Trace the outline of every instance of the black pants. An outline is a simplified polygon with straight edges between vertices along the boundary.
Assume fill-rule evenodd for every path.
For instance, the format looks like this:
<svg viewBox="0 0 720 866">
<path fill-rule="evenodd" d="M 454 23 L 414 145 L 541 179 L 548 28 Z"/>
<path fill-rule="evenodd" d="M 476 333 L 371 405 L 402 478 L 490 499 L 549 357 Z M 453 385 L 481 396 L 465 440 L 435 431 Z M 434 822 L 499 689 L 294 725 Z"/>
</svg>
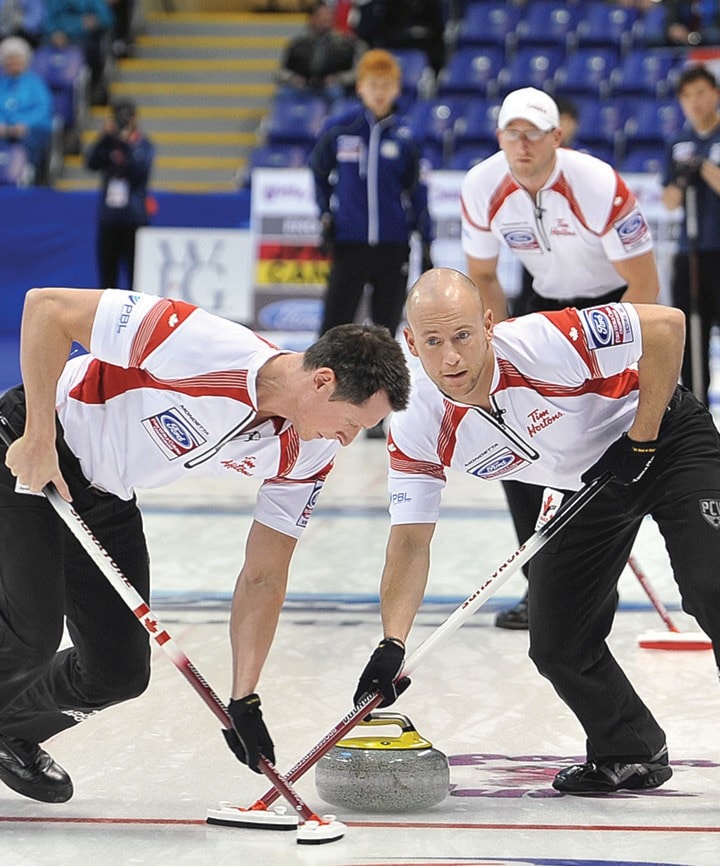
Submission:
<svg viewBox="0 0 720 866">
<path fill-rule="evenodd" d="M 519 543 L 523 543 L 533 534 L 542 503 L 542 494 L 544 488 L 523 482 L 510 480 L 502 482 L 510 513 Z M 585 308 L 619 301 L 625 290 L 626 286 L 595 299 L 579 297 L 556 300 L 547 299 L 535 293 L 532 287 L 532 278 L 524 268 L 522 289 L 513 306 L 512 315 L 517 316 L 543 311 L 557 311 L 568 307 Z M 532 560 L 523 567 L 523 572 L 527 578 L 532 568 Z"/>
<path fill-rule="evenodd" d="M 373 246 L 362 243 L 341 243 L 334 244 L 333 261 L 326 290 L 324 316 L 320 334 L 324 333 L 334 326 L 353 322 L 367 283 L 372 287 L 370 306 L 371 318 L 374 324 L 386 327 L 395 336 L 401 320 L 407 292 L 409 245 L 405 243 L 386 243 Z"/>
<path fill-rule="evenodd" d="M 126 288 L 132 289 L 133 283 L 135 255 L 135 239 L 138 225 L 111 224 L 101 224 L 98 231 L 97 244 L 97 250 L 100 284 L 100 288 L 119 288 L 120 268 L 124 265 L 128 281 Z"/>
<path fill-rule="evenodd" d="M 679 387 L 671 409 L 662 422 L 658 455 L 642 480 L 627 487 L 611 482 L 534 557 L 529 585 L 530 655 L 539 670 L 551 683 L 579 720 L 587 736 L 587 760 L 645 761 L 664 744 L 665 734 L 629 682 L 605 643 L 613 621 L 617 583 L 645 515 L 652 515 L 663 536 L 684 608 L 713 640 L 716 661 L 720 667 L 720 437 L 707 409 L 690 393 Z M 652 694 L 652 683 L 646 683 L 646 689 Z"/>
<path fill-rule="evenodd" d="M 15 493 L 15 479 L 4 464 L 6 447 L 0 443 L 0 732 L 38 743 L 103 708 L 141 694 L 149 682 L 150 648 L 144 629 L 43 497 Z M 70 486 L 75 508 L 142 597 L 149 598 L 149 564 L 141 517 L 135 501 L 126 501 L 90 488 L 61 437 L 58 442 L 62 473 Z M 21 389 L 13 389 L 0 399 L 0 409 L 17 434 L 24 429 L 24 401 Z M 58 653 L 65 616 L 73 646 Z"/>
<path fill-rule="evenodd" d="M 708 390 L 710 381 L 709 354 L 710 333 L 713 325 L 720 324 L 720 251 L 698 252 L 698 312 L 700 317 L 701 382 L 701 392 L 697 396 L 708 405 Z M 689 256 L 685 254 L 677 254 L 674 261 L 672 288 L 673 304 L 684 312 L 689 317 L 691 305 L 690 298 L 690 279 Z M 690 322 L 688 317 L 688 332 L 686 340 L 682 371 L 682 381 L 687 388 L 693 388 L 692 353 Z"/>
</svg>

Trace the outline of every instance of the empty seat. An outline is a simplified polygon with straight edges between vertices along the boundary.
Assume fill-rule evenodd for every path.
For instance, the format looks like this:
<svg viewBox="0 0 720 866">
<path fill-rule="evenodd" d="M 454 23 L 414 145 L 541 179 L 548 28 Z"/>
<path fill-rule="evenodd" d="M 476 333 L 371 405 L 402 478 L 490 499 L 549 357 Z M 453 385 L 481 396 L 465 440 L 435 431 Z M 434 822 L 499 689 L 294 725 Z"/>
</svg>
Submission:
<svg viewBox="0 0 720 866">
<path fill-rule="evenodd" d="M 327 114 L 326 102 L 321 97 L 303 98 L 296 98 L 292 96 L 286 96 L 275 100 L 268 119 L 267 132 L 267 140 L 269 144 L 292 143 L 313 143 L 320 133 Z"/>
<path fill-rule="evenodd" d="M 61 48 L 46 44 L 38 47 L 33 54 L 32 69 L 43 78 L 51 91 L 53 99 L 53 114 L 61 118 L 65 130 L 78 139 L 69 146 L 69 150 L 79 150 L 79 137 L 89 103 L 88 92 L 90 73 L 85 63 L 83 50 L 79 46 L 71 45 Z"/>
<path fill-rule="evenodd" d="M 505 59 L 504 52 L 497 48 L 465 48 L 459 50 L 452 56 L 439 77 L 438 94 L 443 97 L 466 94 L 481 96 L 490 95 L 494 92 L 497 75 L 504 65 Z"/>
<path fill-rule="evenodd" d="M 530 86 L 540 89 L 548 89 L 552 83 L 555 74 L 563 62 L 564 52 L 562 48 L 540 47 L 519 49 L 509 63 L 499 73 L 497 79 L 497 95 L 505 95 L 514 89 Z"/>
<path fill-rule="evenodd" d="M 665 42 L 666 18 L 667 10 L 664 2 L 654 2 L 649 9 L 639 16 L 634 27 L 634 44 L 647 47 L 663 46 Z"/>
<path fill-rule="evenodd" d="M 441 164 L 451 150 L 454 126 L 461 114 L 466 101 L 459 97 L 452 97 L 448 99 L 419 100 L 401 118 L 401 122 L 409 127 L 415 140 L 420 143 L 423 151 L 433 168 L 438 168 L 438 153 Z"/>
<path fill-rule="evenodd" d="M 468 5 L 458 29 L 457 47 L 474 46 L 496 46 L 505 49 L 513 46 L 515 30 L 522 15 L 523 8 L 520 4 L 511 2 L 500 2 L 500 0 L 479 0 Z"/>
<path fill-rule="evenodd" d="M 579 49 L 569 55 L 557 71 L 554 78 L 555 93 L 571 96 L 585 95 L 600 98 L 604 97 L 610 92 L 610 75 L 612 71 L 619 63 L 619 54 L 610 48 L 596 49 Z"/>
<path fill-rule="evenodd" d="M 614 100 L 600 101 L 586 99 L 577 105 L 579 118 L 576 136 L 578 140 L 588 143 L 602 144 L 614 148 L 622 137 L 624 132 L 624 125 L 627 118 L 623 102 Z"/>
<path fill-rule="evenodd" d="M 678 104 L 674 99 L 660 102 L 649 102 L 645 99 L 632 104 L 628 112 L 624 133 L 628 146 L 642 143 L 647 144 L 663 145 L 683 127 L 684 117 Z"/>
<path fill-rule="evenodd" d="M 578 138 L 575 145 L 575 149 L 585 152 L 615 166 L 617 157 L 616 150 L 612 145 L 605 144 L 601 142 L 593 141 L 586 142 Z"/>
<path fill-rule="evenodd" d="M 467 105 L 465 109 L 456 122 L 454 132 L 454 141 L 456 150 L 470 146 L 490 145 L 495 151 L 498 147 L 496 134 L 497 120 L 500 104 L 496 102 L 489 102 L 481 100 L 472 100 Z"/>
<path fill-rule="evenodd" d="M 530 46 L 560 47 L 564 50 L 574 46 L 576 28 L 581 15 L 582 5 L 557 0 L 536 0 L 528 5 L 516 29 L 516 44 L 518 48 Z"/>
<path fill-rule="evenodd" d="M 434 80 L 434 74 L 428 62 L 427 56 L 424 51 L 413 49 L 402 50 L 393 48 L 392 53 L 400 65 L 402 73 L 402 89 L 404 94 L 413 100 L 428 93 Z"/>
<path fill-rule="evenodd" d="M 630 51 L 620 62 L 619 66 L 611 72 L 610 79 L 613 94 L 645 96 L 652 98 L 664 98 L 672 92 L 677 75 L 677 58 L 673 53 L 643 48 L 637 48 Z"/>
<path fill-rule="evenodd" d="M 626 153 L 621 165 L 621 171 L 631 173 L 631 172 L 650 173 L 660 173 L 664 170 L 665 156 L 665 151 L 664 147 L 658 145 L 654 146 L 650 145 L 639 145 L 628 147 Z"/>
<path fill-rule="evenodd" d="M 471 145 L 465 145 L 455 150 L 445 166 L 450 170 L 466 171 L 490 156 L 498 150 L 497 142 L 494 147 L 490 143 L 485 144 Z"/>
<path fill-rule="evenodd" d="M 622 6 L 601 0 L 595 0 L 585 6 L 576 29 L 577 47 L 582 48 L 589 48 L 611 47 L 622 52 L 626 51 L 633 42 L 633 29 L 638 17 L 638 13 L 634 8 Z"/>
</svg>

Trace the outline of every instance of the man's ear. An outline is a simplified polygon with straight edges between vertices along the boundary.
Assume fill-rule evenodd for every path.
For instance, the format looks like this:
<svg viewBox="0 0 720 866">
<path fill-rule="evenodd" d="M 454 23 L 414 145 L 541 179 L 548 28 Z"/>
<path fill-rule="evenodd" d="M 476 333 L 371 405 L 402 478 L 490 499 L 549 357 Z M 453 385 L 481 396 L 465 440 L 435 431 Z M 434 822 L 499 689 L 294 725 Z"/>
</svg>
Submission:
<svg viewBox="0 0 720 866">
<path fill-rule="evenodd" d="M 414 336 L 411 329 L 408 327 L 403 327 L 403 334 L 410 352 L 414 357 L 419 357 L 415 342 Z"/>
<path fill-rule="evenodd" d="M 329 386 L 331 393 L 334 392 L 337 380 L 335 372 L 330 367 L 318 367 L 313 372 L 313 383 L 316 390 L 319 391 Z"/>
</svg>

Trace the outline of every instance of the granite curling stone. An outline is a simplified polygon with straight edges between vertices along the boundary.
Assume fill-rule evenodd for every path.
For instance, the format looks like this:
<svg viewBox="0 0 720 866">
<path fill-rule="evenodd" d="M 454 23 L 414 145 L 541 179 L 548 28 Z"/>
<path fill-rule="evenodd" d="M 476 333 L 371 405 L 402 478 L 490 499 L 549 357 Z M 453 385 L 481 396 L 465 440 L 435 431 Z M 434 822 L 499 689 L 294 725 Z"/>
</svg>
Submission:
<svg viewBox="0 0 720 866">
<path fill-rule="evenodd" d="M 318 762 L 315 772 L 315 783 L 319 795 L 325 802 L 359 811 L 389 813 L 419 811 L 438 804 L 448 796 L 449 778 L 448 758 L 420 735 L 406 716 L 390 712 L 371 713 L 370 721 L 362 722 L 359 726 L 398 725 L 402 731 L 399 736 L 367 736 L 347 738 L 340 741 Z"/>
</svg>

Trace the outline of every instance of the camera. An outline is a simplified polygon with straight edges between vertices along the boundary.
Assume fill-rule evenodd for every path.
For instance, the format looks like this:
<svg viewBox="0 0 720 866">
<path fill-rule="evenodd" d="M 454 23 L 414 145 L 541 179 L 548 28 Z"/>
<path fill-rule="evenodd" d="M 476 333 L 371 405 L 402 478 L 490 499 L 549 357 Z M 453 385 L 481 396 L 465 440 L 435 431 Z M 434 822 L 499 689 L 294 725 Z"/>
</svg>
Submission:
<svg viewBox="0 0 720 866">
<path fill-rule="evenodd" d="M 686 186 L 694 182 L 698 179 L 703 161 L 701 156 L 694 155 L 684 159 L 675 159 L 673 165 L 675 176 L 675 182 L 682 186 Z"/>
<path fill-rule="evenodd" d="M 114 122 L 118 132 L 122 132 L 130 127 L 136 114 L 136 110 L 133 103 L 126 101 L 115 104 L 112 109 Z"/>
</svg>

